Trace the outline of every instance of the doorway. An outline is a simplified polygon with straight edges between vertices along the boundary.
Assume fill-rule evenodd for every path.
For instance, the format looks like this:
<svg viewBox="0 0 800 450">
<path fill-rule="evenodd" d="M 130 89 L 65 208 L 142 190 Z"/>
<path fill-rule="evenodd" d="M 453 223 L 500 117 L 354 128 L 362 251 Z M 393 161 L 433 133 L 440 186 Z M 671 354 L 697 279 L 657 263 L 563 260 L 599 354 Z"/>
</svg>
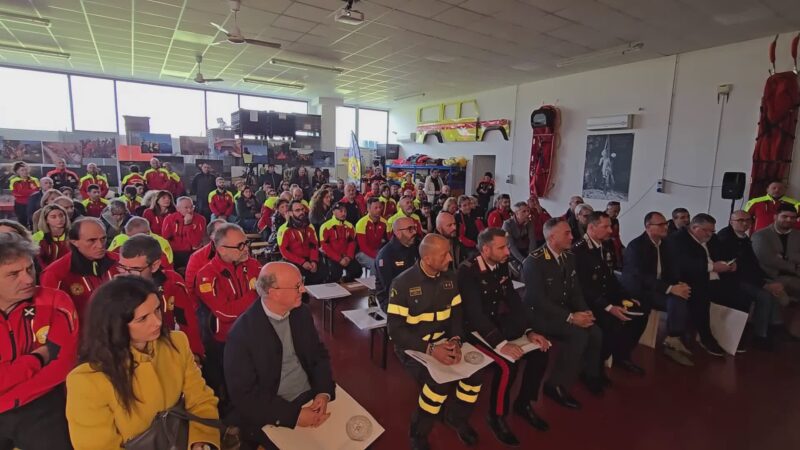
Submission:
<svg viewBox="0 0 800 450">
<path fill-rule="evenodd" d="M 474 155 L 472 161 L 472 170 L 467 172 L 466 187 L 466 193 L 474 194 L 478 184 L 486 172 L 490 172 L 495 176 L 495 180 L 497 183 L 495 169 L 496 159 L 496 155 Z"/>
</svg>

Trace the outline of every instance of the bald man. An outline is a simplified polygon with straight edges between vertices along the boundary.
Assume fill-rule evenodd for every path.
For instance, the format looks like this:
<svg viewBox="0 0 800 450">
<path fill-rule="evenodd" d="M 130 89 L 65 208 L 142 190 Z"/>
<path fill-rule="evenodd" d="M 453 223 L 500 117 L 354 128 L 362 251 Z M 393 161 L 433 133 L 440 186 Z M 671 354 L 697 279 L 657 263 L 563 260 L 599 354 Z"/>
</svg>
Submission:
<svg viewBox="0 0 800 450">
<path fill-rule="evenodd" d="M 392 239 L 380 249 L 375 260 L 374 271 L 376 278 L 376 296 L 382 309 L 386 311 L 388 302 L 391 282 L 396 276 L 413 266 L 419 258 L 416 242 L 417 225 L 413 219 L 406 217 L 401 217 L 395 223 Z"/>
<path fill-rule="evenodd" d="M 300 301 L 305 290 L 300 271 L 294 265 L 284 262 L 271 262 L 262 268 L 256 282 L 256 290 L 260 298 L 241 315 L 229 333 L 224 356 L 224 365 L 228 392 L 237 417 L 246 448 L 255 448 L 257 444 L 273 449 L 272 444 L 261 429 L 267 425 L 290 428 L 319 426 L 328 419 L 327 404 L 334 399 L 335 387 L 328 351 L 318 336 L 310 309 Z"/>
<path fill-rule="evenodd" d="M 410 436 L 412 449 L 429 449 L 427 437 L 446 402 L 444 422 L 456 430 L 460 439 L 469 447 L 477 443 L 477 434 L 468 423 L 468 419 L 477 401 L 481 386 L 481 370 L 466 378 L 448 383 L 437 383 L 430 375 L 426 367 L 405 353 L 406 349 L 427 353 L 444 365 L 452 365 L 461 362 L 461 345 L 464 338 L 462 303 L 455 274 L 448 270 L 452 261 L 450 240 L 437 234 L 429 234 L 420 243 L 420 261 L 394 279 L 391 285 L 387 323 L 389 334 L 395 345 L 395 351 L 403 366 L 422 387 L 416 407 L 411 419 Z M 396 227 L 406 226 L 411 227 L 411 222 L 406 225 L 399 218 Z"/>
<path fill-rule="evenodd" d="M 453 259 L 452 269 L 456 270 L 457 261 L 461 260 L 460 253 L 460 246 L 458 245 L 456 221 L 454 215 L 446 211 L 440 211 L 436 218 L 436 224 L 435 233 L 442 236 L 446 237 L 450 242 Z"/>
</svg>

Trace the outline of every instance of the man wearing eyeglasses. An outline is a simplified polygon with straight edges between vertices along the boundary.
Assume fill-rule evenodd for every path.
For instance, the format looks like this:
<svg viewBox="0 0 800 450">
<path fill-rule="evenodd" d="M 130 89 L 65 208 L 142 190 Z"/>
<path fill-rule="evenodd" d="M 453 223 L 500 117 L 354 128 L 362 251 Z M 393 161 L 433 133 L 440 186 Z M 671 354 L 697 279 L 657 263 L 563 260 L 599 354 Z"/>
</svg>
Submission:
<svg viewBox="0 0 800 450">
<path fill-rule="evenodd" d="M 222 362 L 228 332 L 236 320 L 257 298 L 255 286 L 260 266 L 249 254 L 249 243 L 243 230 L 237 224 L 225 223 L 217 228 L 212 237 L 216 254 L 211 261 L 198 272 L 195 291 L 200 299 L 198 314 L 203 342 L 206 352 L 206 359 L 203 369 L 205 379 L 220 399 L 220 410 L 223 417 L 226 410 L 228 398 L 224 385 L 224 375 Z"/>
<path fill-rule="evenodd" d="M 298 200 L 293 200 L 290 205 L 290 213 L 289 220 L 280 227 L 278 231 L 277 242 L 283 259 L 297 266 L 304 278 L 306 284 L 312 285 L 324 282 L 327 276 L 322 269 L 319 263 L 319 253 L 318 242 L 314 228 L 309 223 L 307 217 L 307 210 L 302 201 Z"/>
<path fill-rule="evenodd" d="M 125 241 L 120 249 L 120 257 L 117 267 L 120 274 L 138 276 L 151 281 L 158 287 L 162 303 L 162 319 L 170 330 L 178 329 L 186 334 L 189 340 L 190 347 L 198 363 L 202 361 L 204 351 L 199 332 L 196 313 L 196 306 L 189 296 L 183 279 L 178 273 L 162 267 L 162 248 L 156 239 L 145 234 L 138 234 Z"/>
<path fill-rule="evenodd" d="M 206 221 L 204 217 L 196 212 L 192 200 L 188 197 L 179 197 L 176 202 L 176 211 L 165 218 L 162 227 L 162 236 L 169 241 L 174 253 L 174 265 L 176 269 L 182 269 L 186 267 L 189 258 L 193 252 L 202 246 L 206 227 Z"/>
<path fill-rule="evenodd" d="M 419 259 L 418 246 L 416 245 L 417 227 L 416 223 L 413 219 L 406 217 L 398 218 L 392 231 L 394 237 L 381 248 L 376 257 L 374 271 L 376 278 L 376 296 L 382 309 L 386 312 L 390 294 L 390 287 L 392 280 L 404 271 L 412 267 Z"/>
</svg>

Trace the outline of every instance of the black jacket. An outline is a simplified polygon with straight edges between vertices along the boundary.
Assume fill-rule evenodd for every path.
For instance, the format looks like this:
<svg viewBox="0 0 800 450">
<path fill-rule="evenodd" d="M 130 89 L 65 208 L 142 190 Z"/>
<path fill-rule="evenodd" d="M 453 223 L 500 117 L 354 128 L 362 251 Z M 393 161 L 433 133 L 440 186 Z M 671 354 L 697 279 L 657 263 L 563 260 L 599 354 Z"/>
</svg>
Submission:
<svg viewBox="0 0 800 450">
<path fill-rule="evenodd" d="M 381 248 L 376 256 L 374 272 L 376 277 L 376 296 L 384 310 L 385 309 L 389 298 L 391 281 L 401 273 L 410 268 L 419 260 L 418 246 L 415 244 L 410 247 L 403 246 L 395 236 L 390 241 Z"/>
<path fill-rule="evenodd" d="M 534 329 L 533 310 L 524 305 L 519 295 L 515 290 L 510 276 L 508 262 L 499 264 L 491 271 L 480 255 L 463 262 L 458 271 L 458 285 L 461 292 L 467 338 L 472 339 L 471 333 L 475 331 L 492 347 L 496 347 L 504 340 L 518 339 L 524 332 Z"/>
<path fill-rule="evenodd" d="M 611 269 L 614 263 L 613 247 L 609 241 L 601 244 L 601 248 L 595 247 L 591 241 L 585 237 L 574 243 L 571 251 L 575 256 L 576 270 L 584 298 L 596 315 L 603 311 L 608 305 L 614 305 L 621 306 L 621 302 L 624 297 L 624 293 L 621 285 Z"/>
<path fill-rule="evenodd" d="M 264 173 L 258 178 L 258 182 L 261 187 L 266 182 L 268 182 L 272 188 L 279 192 L 280 188 L 280 184 L 281 184 L 283 180 L 283 175 L 276 173 Z"/>
<path fill-rule="evenodd" d="M 197 196 L 196 204 L 207 206 L 208 204 L 208 195 L 216 189 L 216 180 L 217 176 L 211 173 L 205 174 L 201 172 L 194 176 L 191 182 L 191 193 Z"/>
<path fill-rule="evenodd" d="M 277 395 L 281 377 L 282 355 L 282 344 L 263 308 L 261 299 L 258 299 L 239 317 L 228 334 L 224 355 L 224 362 L 226 386 L 233 405 L 245 425 L 260 428 L 266 425 L 294 428 L 302 406 L 285 400 Z M 308 377 L 312 394 L 327 393 L 334 399 L 335 388 L 328 351 L 320 340 L 308 306 L 302 305 L 290 312 L 289 318 L 294 348 L 301 365 Z"/>
<path fill-rule="evenodd" d="M 751 240 L 749 236 L 739 237 L 730 225 L 717 232 L 717 237 L 721 256 L 727 261 L 736 258 L 737 271 L 733 272 L 721 274 L 723 280 L 739 281 L 761 287 L 765 284 L 768 277 L 761 267 L 757 258 L 754 252 Z"/>
<path fill-rule="evenodd" d="M 533 252 L 524 260 L 522 272 L 522 282 L 526 283 L 525 298 L 526 305 L 533 309 L 538 324 L 550 322 L 566 322 L 570 313 L 581 311 L 585 311 L 589 308 L 584 300 L 579 281 L 575 268 L 575 256 L 568 250 L 561 254 L 566 257 L 563 268 L 557 261 L 545 244 Z"/>
<path fill-rule="evenodd" d="M 658 251 L 655 245 L 646 233 L 642 233 L 641 235 L 629 242 L 624 252 L 622 278 L 622 284 L 625 290 L 634 298 L 641 301 L 649 300 L 662 307 L 661 300 L 666 294 L 668 287 L 672 284 L 668 278 L 670 274 L 669 268 L 671 264 L 670 257 L 663 240 L 660 246 L 661 268 L 661 279 L 657 278 Z"/>
<path fill-rule="evenodd" d="M 664 242 L 665 247 L 669 256 L 671 263 L 668 268 L 667 280 L 672 284 L 682 281 L 691 287 L 691 297 L 702 296 L 708 297 L 710 293 L 710 280 L 708 268 L 708 256 L 703 248 L 690 234 L 687 227 L 668 236 Z M 712 261 L 719 261 L 723 259 L 719 254 L 717 240 L 713 238 L 706 244 Z"/>
</svg>

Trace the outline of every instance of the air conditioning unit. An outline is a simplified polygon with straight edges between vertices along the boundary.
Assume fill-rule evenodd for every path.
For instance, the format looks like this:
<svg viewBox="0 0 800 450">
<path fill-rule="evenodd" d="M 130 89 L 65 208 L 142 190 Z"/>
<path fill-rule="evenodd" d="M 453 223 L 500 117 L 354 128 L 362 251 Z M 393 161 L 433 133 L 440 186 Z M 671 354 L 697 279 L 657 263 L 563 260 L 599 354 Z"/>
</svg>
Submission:
<svg viewBox="0 0 800 450">
<path fill-rule="evenodd" d="M 586 126 L 587 130 L 592 131 L 606 130 L 629 129 L 633 127 L 633 114 L 628 114 L 626 115 L 607 116 L 590 118 L 587 121 Z"/>
<path fill-rule="evenodd" d="M 397 142 L 402 143 L 415 143 L 416 141 L 416 133 L 414 132 L 410 132 L 412 133 L 400 135 L 396 138 Z"/>
</svg>

